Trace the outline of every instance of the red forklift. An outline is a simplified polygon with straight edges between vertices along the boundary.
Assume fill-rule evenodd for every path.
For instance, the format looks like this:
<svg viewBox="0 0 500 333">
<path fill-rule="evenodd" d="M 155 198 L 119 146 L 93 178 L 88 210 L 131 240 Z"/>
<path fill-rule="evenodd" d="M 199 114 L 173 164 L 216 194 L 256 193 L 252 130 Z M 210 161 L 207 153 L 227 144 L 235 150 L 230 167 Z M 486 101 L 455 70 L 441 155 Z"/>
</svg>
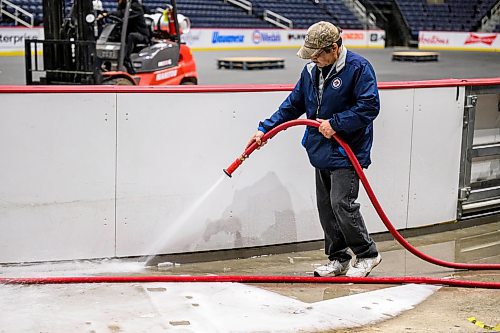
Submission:
<svg viewBox="0 0 500 333">
<path fill-rule="evenodd" d="M 66 8 L 64 0 L 43 0 L 44 20 L 44 40 L 25 40 L 26 85 L 97 85 L 101 84 L 116 85 L 196 85 L 198 81 L 195 62 L 189 47 L 181 41 L 181 33 L 175 0 L 166 1 L 166 8 L 160 15 L 146 15 L 145 19 L 150 31 L 150 43 L 137 45 L 130 57 L 134 74 L 130 74 L 124 65 L 129 10 L 132 0 L 127 0 L 124 17 L 120 18 L 108 15 L 97 36 L 97 17 L 91 0 L 75 0 L 70 8 Z M 43 55 L 39 56 L 41 50 Z"/>
</svg>

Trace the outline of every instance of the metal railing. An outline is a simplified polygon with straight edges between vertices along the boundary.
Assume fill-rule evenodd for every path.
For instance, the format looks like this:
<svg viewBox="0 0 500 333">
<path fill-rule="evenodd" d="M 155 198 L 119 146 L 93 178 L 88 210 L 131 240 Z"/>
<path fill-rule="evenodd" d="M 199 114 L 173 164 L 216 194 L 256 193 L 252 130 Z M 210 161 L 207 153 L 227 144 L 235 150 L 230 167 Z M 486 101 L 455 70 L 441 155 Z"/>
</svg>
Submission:
<svg viewBox="0 0 500 333">
<path fill-rule="evenodd" d="M 344 3 L 353 11 L 355 15 L 358 14 L 357 16 L 361 19 L 366 28 L 377 28 L 375 15 L 372 13 L 367 13 L 366 7 L 357 0 L 345 0 Z"/>
<path fill-rule="evenodd" d="M 369 13 L 367 16 L 368 23 L 369 27 L 373 28 L 377 28 L 377 22 L 376 17 L 373 13 Z"/>
<path fill-rule="evenodd" d="M 0 14 L 9 17 L 15 21 L 16 25 L 19 23 L 27 27 L 33 28 L 34 24 L 34 16 L 33 14 L 18 6 L 7 0 L 0 0 Z M 14 12 L 12 13 L 5 9 L 4 10 L 4 5 L 8 8 L 12 8 Z M 26 21 L 20 17 L 21 14 L 27 17 L 30 22 Z"/>
<path fill-rule="evenodd" d="M 247 14 L 252 14 L 252 4 L 250 1 L 246 0 L 224 0 L 224 2 L 229 3 L 230 3 L 243 9 L 247 11 L 249 13 Z"/>
<path fill-rule="evenodd" d="M 263 18 L 264 20 L 284 29 L 292 29 L 293 27 L 293 22 L 289 19 L 270 10 L 265 9 L 263 12 Z"/>
<path fill-rule="evenodd" d="M 497 2 L 495 6 L 483 17 L 481 21 L 481 25 L 479 31 L 485 32 L 489 32 L 493 30 L 495 27 L 500 21 L 500 2 Z"/>
</svg>

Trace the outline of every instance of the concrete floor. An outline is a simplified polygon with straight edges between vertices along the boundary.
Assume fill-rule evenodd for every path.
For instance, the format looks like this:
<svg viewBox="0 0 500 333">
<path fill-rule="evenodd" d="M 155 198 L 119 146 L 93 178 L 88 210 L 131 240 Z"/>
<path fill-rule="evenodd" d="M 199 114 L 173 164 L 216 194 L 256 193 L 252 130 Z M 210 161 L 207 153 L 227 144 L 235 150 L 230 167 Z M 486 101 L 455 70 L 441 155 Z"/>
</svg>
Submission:
<svg viewBox="0 0 500 333">
<path fill-rule="evenodd" d="M 118 284 L 32 285 L 28 286 L 0 285 L 0 332 L 245 332 L 492 332 L 471 323 L 468 318 L 472 317 L 492 327 L 500 323 L 500 292 L 494 289 L 474 289 L 450 287 L 437 288 L 420 285 L 392 286 L 384 285 L 336 284 L 289 284 L 191 283 L 132 283 Z M 9 265 L 0 266 L 0 277 L 52 276 L 223 275 L 272 275 L 310 276 L 315 266 L 326 261 L 322 249 L 268 255 L 262 248 L 261 255 L 245 258 L 194 263 L 164 262 L 158 266 L 145 267 L 143 259 L 109 260 Z M 500 221 L 461 229 L 413 237 L 407 239 L 423 252 L 443 260 L 474 263 L 500 263 Z M 500 282 L 500 271 L 459 271 L 435 266 L 414 257 L 391 240 L 377 242 L 384 261 L 372 272 L 371 277 L 394 276 L 419 276 Z"/>
<path fill-rule="evenodd" d="M 263 51 L 257 50 L 215 52 L 194 52 L 194 56 L 197 63 L 200 84 L 296 84 L 302 70 L 307 61 L 297 58 L 295 49 L 285 49 L 283 50 L 267 50 Z M 392 61 L 392 52 L 399 50 L 394 48 L 376 49 L 363 49 L 353 48 L 352 51 L 360 54 L 369 60 L 373 66 L 379 82 L 428 80 L 454 78 L 485 78 L 500 77 L 500 52 L 439 51 L 439 62 L 404 62 Z M 285 69 L 243 71 L 239 70 L 217 69 L 217 59 L 225 57 L 247 57 L 245 56 L 256 57 L 262 56 L 283 58 L 285 62 Z"/>
<path fill-rule="evenodd" d="M 283 49 L 281 50 L 257 50 L 223 51 L 194 52 L 200 84 L 204 85 L 223 84 L 295 84 L 306 61 L 295 56 L 296 50 L 292 49 Z M 351 49 L 367 58 L 373 65 L 379 82 L 395 81 L 444 79 L 449 78 L 483 78 L 500 77 L 500 52 L 443 51 L 439 51 L 439 61 L 423 63 L 405 62 L 398 62 L 392 61 L 392 53 L 399 49 L 388 48 L 384 49 Z M 277 57 L 285 59 L 285 69 L 243 71 L 239 70 L 217 70 L 217 59 L 232 56 L 244 57 L 248 56 L 252 57 Z M 25 85 L 24 56 L 13 57 L 2 56 L 0 60 L 0 85 Z"/>
</svg>

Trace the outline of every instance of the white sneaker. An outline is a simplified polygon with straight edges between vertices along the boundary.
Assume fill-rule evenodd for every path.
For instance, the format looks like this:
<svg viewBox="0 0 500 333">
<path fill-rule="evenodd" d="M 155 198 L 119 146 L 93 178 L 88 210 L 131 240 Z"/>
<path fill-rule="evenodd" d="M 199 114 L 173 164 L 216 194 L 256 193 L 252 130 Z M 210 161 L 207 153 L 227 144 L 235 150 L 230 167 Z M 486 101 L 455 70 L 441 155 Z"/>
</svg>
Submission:
<svg viewBox="0 0 500 333">
<path fill-rule="evenodd" d="M 356 259 L 354 265 L 347 271 L 346 276 L 351 277 L 365 277 L 369 275 L 372 269 L 378 265 L 381 261 L 382 259 L 380 254 L 378 254 L 377 257 L 371 258 L 362 258 Z"/>
<path fill-rule="evenodd" d="M 345 261 L 341 262 L 337 260 L 332 260 L 334 261 L 330 261 L 326 264 L 318 267 L 314 270 L 314 276 L 318 277 L 331 276 L 345 275 L 351 266 L 350 265 L 350 260 Z"/>
</svg>

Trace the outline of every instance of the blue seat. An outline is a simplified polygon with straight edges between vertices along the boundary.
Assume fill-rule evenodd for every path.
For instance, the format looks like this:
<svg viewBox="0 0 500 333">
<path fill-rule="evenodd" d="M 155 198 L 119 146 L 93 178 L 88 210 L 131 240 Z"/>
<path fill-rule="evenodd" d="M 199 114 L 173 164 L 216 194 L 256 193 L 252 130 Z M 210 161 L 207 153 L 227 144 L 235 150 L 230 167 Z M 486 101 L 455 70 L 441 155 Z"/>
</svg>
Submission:
<svg viewBox="0 0 500 333">
<path fill-rule="evenodd" d="M 477 29 L 480 25 L 481 20 L 495 4 L 497 0 L 471 0 L 467 1 L 459 0 L 447 0 L 445 4 L 429 4 L 425 1 L 395 0 L 400 9 L 402 14 L 407 22 L 409 22 L 410 28 L 413 28 L 413 21 L 412 16 L 420 16 L 427 24 L 427 26 L 434 26 L 436 30 L 441 29 L 445 31 L 472 31 Z"/>
</svg>

